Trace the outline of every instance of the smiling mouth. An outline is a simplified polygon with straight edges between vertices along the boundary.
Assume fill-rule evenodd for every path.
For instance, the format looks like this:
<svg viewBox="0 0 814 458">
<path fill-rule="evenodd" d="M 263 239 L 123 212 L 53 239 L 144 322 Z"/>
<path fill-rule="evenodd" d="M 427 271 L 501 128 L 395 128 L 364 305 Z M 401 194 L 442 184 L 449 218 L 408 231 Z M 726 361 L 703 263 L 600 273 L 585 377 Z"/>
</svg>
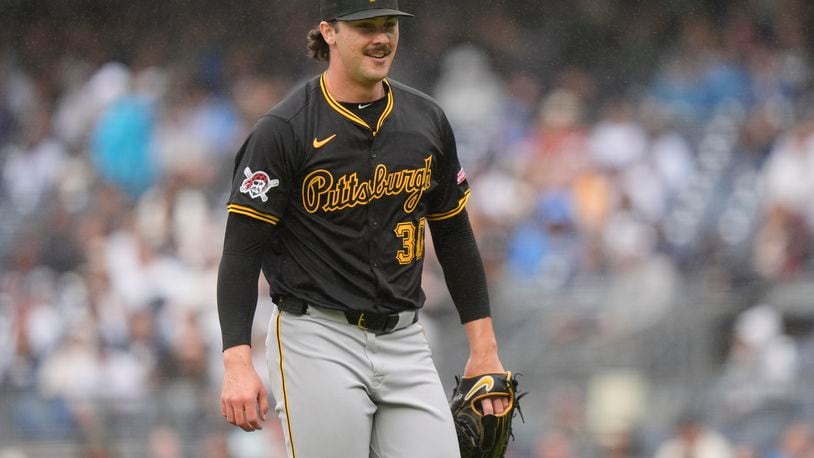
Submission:
<svg viewBox="0 0 814 458">
<path fill-rule="evenodd" d="M 366 52 L 365 53 L 366 56 L 378 59 L 382 59 L 386 57 L 391 54 L 391 51 L 387 49 L 380 49 L 378 50 L 374 50 Z"/>
</svg>

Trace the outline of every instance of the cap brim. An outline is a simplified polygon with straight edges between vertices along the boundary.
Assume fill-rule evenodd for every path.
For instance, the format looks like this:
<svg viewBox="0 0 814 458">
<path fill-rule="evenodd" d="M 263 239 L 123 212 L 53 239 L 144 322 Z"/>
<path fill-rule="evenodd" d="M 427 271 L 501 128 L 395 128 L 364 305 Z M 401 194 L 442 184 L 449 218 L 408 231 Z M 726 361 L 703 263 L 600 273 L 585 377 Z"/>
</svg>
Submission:
<svg viewBox="0 0 814 458">
<path fill-rule="evenodd" d="M 368 9 L 336 17 L 335 20 L 349 21 L 366 19 L 385 16 L 395 16 L 414 17 L 414 15 L 393 9 Z"/>
</svg>

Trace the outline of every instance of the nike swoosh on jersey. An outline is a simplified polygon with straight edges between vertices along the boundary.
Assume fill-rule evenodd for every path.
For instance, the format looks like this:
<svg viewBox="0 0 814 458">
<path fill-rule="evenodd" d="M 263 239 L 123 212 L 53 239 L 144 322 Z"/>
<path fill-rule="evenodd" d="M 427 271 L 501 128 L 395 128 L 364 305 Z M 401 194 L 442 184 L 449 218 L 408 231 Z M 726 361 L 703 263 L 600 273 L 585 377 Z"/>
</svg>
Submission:
<svg viewBox="0 0 814 458">
<path fill-rule="evenodd" d="M 358 105 L 358 109 L 364 109 L 373 104 L 371 103 L 367 103 L 369 104 L 360 104 Z"/>
<path fill-rule="evenodd" d="M 469 391 L 464 397 L 464 400 L 468 400 L 479 391 L 480 388 L 485 387 L 487 393 L 491 391 L 494 386 L 494 380 L 492 376 L 483 376 Z"/>
<path fill-rule="evenodd" d="M 318 149 L 322 147 L 331 141 L 335 138 L 337 134 L 334 134 L 322 140 L 318 140 L 315 136 L 312 144 L 315 149 Z"/>
</svg>

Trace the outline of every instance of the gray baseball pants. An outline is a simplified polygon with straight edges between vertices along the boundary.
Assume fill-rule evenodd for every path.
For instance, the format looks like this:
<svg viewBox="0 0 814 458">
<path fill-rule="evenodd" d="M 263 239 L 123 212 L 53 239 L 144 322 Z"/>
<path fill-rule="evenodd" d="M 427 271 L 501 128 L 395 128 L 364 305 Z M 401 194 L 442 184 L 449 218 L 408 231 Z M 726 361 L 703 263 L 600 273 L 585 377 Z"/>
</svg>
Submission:
<svg viewBox="0 0 814 458">
<path fill-rule="evenodd" d="M 417 322 L 385 334 L 376 334 L 347 323 L 343 313 L 309 306 L 305 314 L 299 315 L 277 310 L 276 306 L 271 318 L 267 340 L 267 361 L 275 407 L 282 424 L 289 458 L 459 458 L 460 454 L 450 410 L 421 325 Z"/>
</svg>

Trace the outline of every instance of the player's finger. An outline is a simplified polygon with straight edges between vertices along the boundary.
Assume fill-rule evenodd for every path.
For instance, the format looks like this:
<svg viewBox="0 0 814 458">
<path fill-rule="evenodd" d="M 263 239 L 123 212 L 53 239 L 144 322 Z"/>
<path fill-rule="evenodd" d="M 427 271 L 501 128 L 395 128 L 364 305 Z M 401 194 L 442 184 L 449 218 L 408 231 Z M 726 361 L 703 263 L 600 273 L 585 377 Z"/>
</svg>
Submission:
<svg viewBox="0 0 814 458">
<path fill-rule="evenodd" d="M 237 404 L 234 409 L 234 416 L 235 420 L 234 424 L 239 427 L 245 431 L 251 431 L 251 430 L 246 422 L 244 410 L 242 404 Z"/>
<path fill-rule="evenodd" d="M 492 401 L 490 398 L 484 398 L 481 402 L 482 412 L 484 416 L 487 415 L 493 415 L 494 413 L 494 409 Z"/>
<path fill-rule="evenodd" d="M 495 415 L 503 415 L 503 411 L 507 409 L 503 409 L 503 399 L 501 398 L 493 398 L 492 401 L 492 408 L 495 409 Z"/>
<path fill-rule="evenodd" d="M 262 420 L 265 421 L 269 408 L 269 404 L 267 396 L 265 389 L 260 391 L 259 397 L 259 401 L 260 415 Z"/>
<path fill-rule="evenodd" d="M 250 430 L 258 430 L 263 429 L 258 418 L 256 402 L 252 402 L 244 406 L 245 417 L 245 421 Z"/>
<path fill-rule="evenodd" d="M 226 410 L 226 405 L 222 397 L 220 401 L 221 413 L 223 417 L 227 417 Z"/>
<path fill-rule="evenodd" d="M 236 425 L 235 420 L 234 408 L 229 404 L 227 403 L 225 406 L 225 415 L 228 423 L 234 425 Z"/>
</svg>

